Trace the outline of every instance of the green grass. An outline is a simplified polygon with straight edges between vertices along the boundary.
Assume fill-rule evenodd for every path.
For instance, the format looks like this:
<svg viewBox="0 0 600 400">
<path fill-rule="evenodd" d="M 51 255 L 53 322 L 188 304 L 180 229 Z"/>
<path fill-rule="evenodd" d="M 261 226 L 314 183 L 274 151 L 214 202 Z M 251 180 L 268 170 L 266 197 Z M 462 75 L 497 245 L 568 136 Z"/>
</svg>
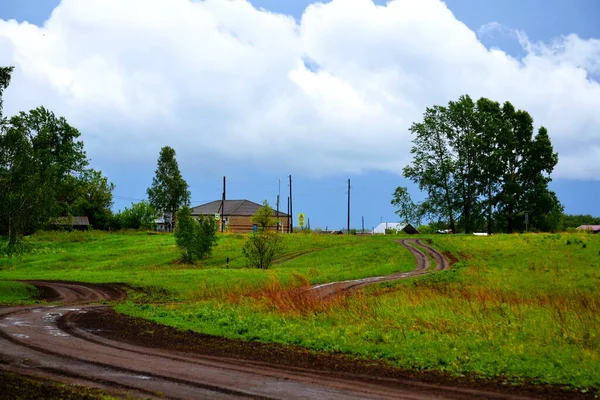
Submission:
<svg viewBox="0 0 600 400">
<path fill-rule="evenodd" d="M 37 279 L 59 279 L 92 282 L 126 283 L 135 286 L 164 289 L 171 294 L 164 300 L 185 302 L 210 298 L 223 298 L 234 293 L 250 293 L 275 282 L 284 288 L 309 283 L 319 283 L 339 279 L 355 279 L 413 269 L 413 258 L 396 243 L 385 238 L 372 239 L 363 237 L 310 234 L 284 236 L 285 251 L 281 261 L 267 271 L 246 268 L 246 262 L 241 250 L 247 238 L 243 235 L 221 235 L 213 257 L 191 266 L 179 262 L 179 253 L 172 235 L 150 234 L 139 232 L 115 233 L 93 232 L 47 232 L 34 235 L 26 240 L 32 251 L 19 259 L 0 258 L 0 280 Z M 227 268 L 227 257 L 230 261 Z"/>
<path fill-rule="evenodd" d="M 17 260 L 0 259 L 0 279 L 67 279 L 97 282 L 125 282 L 133 285 L 161 288 L 117 306 L 117 311 L 186 329 L 233 338 L 300 345 L 311 349 L 349 353 L 361 358 L 385 360 L 398 367 L 422 370 L 441 370 L 455 375 L 470 374 L 492 377 L 504 377 L 511 382 L 549 383 L 584 388 L 600 388 L 600 235 L 574 234 L 536 234 L 483 237 L 452 235 L 431 236 L 434 246 L 457 256 L 461 260 L 450 270 L 407 281 L 382 283 L 348 298 L 325 303 L 305 302 L 291 303 L 288 288 L 306 284 L 382 275 L 414 268 L 413 256 L 388 237 L 357 237 L 318 235 L 286 235 L 287 256 L 269 271 L 248 269 L 242 256 L 243 236 L 227 235 L 221 238 L 212 258 L 192 267 L 177 263 L 178 254 L 171 236 L 165 235 L 88 233 L 36 235 L 29 240 L 36 252 Z M 231 259 L 229 270 L 225 266 L 227 256 Z"/>
<path fill-rule="evenodd" d="M 31 302 L 31 298 L 37 295 L 37 289 L 33 286 L 17 282 L 0 281 L 0 305 L 22 304 L 26 303 Z"/>
</svg>

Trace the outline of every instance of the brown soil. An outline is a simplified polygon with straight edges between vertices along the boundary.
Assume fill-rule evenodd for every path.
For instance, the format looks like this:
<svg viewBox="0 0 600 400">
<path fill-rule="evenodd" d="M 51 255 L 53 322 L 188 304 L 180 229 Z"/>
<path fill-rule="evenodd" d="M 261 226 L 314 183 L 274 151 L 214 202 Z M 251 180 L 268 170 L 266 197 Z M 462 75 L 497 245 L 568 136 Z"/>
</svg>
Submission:
<svg viewBox="0 0 600 400">
<path fill-rule="evenodd" d="M 241 341 L 176 329 L 139 318 L 134 318 L 119 314 L 108 308 L 99 308 L 91 312 L 74 316 L 72 322 L 83 329 L 112 340 L 130 343 L 141 347 L 163 349 L 220 358 L 236 359 L 281 366 L 282 369 L 306 369 L 349 379 L 394 386 L 399 383 L 415 386 L 420 394 L 424 391 L 433 394 L 449 386 L 482 390 L 489 396 L 496 392 L 507 397 L 514 396 L 553 399 L 584 399 L 597 398 L 591 393 L 581 393 L 554 386 L 529 385 L 513 381 L 511 386 L 508 380 L 501 378 L 489 379 L 473 376 L 455 377 L 434 371 L 412 371 L 395 368 L 384 362 L 356 359 L 343 354 L 335 354 L 311 351 L 301 347 L 267 343 Z"/>
</svg>

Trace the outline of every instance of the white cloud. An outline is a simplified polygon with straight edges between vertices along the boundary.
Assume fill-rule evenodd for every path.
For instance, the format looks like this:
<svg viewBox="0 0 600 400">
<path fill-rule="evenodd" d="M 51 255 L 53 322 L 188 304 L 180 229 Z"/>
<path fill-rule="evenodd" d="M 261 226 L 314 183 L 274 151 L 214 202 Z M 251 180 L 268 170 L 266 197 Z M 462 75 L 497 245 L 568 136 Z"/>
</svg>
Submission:
<svg viewBox="0 0 600 400">
<path fill-rule="evenodd" d="M 245 0 L 191 2 L 187 0 L 63 0 L 43 27 L 0 20 L 0 63 L 17 66 L 12 86 L 6 93 L 5 109 L 8 113 L 43 105 L 63 115 L 83 132 L 87 150 L 96 159 L 114 159 L 125 167 L 128 162 L 155 162 L 160 146 L 171 145 L 178 151 L 180 164 L 210 169 L 217 162 L 323 175 L 370 170 L 399 171 L 410 158 L 410 124 L 419 119 L 427 105 L 443 104 L 465 93 L 509 102 L 532 113 L 537 126 L 546 125 L 561 159 L 554 176 L 573 178 L 600 178 L 600 112 L 600 85 L 592 77 L 600 72 L 600 41 L 570 35 L 545 43 L 531 43 L 523 32 L 514 32 L 527 54 L 518 60 L 497 49 L 487 49 L 472 30 L 456 19 L 440 0 L 393 0 L 386 6 L 376 6 L 369 0 L 339 0 L 309 6 L 298 24 L 292 17 L 256 10 Z M 506 29 L 491 23 L 479 30 L 480 35 Z"/>
</svg>

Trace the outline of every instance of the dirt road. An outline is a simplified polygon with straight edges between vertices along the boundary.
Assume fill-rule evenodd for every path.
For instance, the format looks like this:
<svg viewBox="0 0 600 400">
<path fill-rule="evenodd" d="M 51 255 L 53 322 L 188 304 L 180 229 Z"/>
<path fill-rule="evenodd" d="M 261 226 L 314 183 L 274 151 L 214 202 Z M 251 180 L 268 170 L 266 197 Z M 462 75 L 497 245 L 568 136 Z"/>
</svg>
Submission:
<svg viewBox="0 0 600 400">
<path fill-rule="evenodd" d="M 311 291 L 316 293 L 316 295 L 322 298 L 327 298 L 360 289 L 366 286 L 387 281 L 391 281 L 409 278 L 426 274 L 431 272 L 430 257 L 436 262 L 435 270 L 445 270 L 449 268 L 450 264 L 443 254 L 425 243 L 423 239 L 403 239 L 397 241 L 412 253 L 415 258 L 417 266 L 415 269 L 409 272 L 401 272 L 385 276 L 372 277 L 360 279 L 316 285 L 310 288 Z M 422 247 L 426 253 L 421 250 Z"/>
<path fill-rule="evenodd" d="M 32 282 L 50 297 L 63 302 L 60 306 L 13 307 L 0 309 L 0 373 L 2 369 L 100 388 L 112 392 L 117 390 L 137 397 L 191 399 L 252 398 L 303 399 L 450 399 L 531 398 L 531 393 L 513 389 L 460 387 L 445 383 L 425 383 L 389 369 L 347 364 L 343 357 L 325 356 L 281 346 L 239 342 L 181 331 L 117 315 L 108 306 L 89 304 L 94 302 L 124 299 L 125 293 L 115 286 L 56 282 Z M 430 267 L 428 258 L 419 250 L 413 249 L 419 267 L 403 277 L 414 276 L 426 272 Z M 343 284 L 350 291 L 367 283 L 363 281 Z M 437 269 L 446 268 L 438 261 Z M 413 242 L 403 242 L 410 248 Z"/>
</svg>

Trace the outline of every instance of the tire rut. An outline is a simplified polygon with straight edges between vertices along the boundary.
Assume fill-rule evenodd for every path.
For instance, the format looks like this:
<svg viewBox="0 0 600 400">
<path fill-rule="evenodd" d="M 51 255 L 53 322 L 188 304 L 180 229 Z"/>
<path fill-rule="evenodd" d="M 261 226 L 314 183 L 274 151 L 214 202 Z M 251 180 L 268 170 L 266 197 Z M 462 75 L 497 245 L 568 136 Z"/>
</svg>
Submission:
<svg viewBox="0 0 600 400">
<path fill-rule="evenodd" d="M 407 272 L 400 272 L 385 276 L 373 277 L 314 285 L 304 290 L 300 291 L 300 295 L 307 295 L 311 294 L 321 299 L 327 299 L 344 295 L 365 287 L 371 285 L 384 282 L 411 278 L 416 276 L 420 276 L 431 272 L 431 262 L 428 255 L 436 262 L 435 270 L 438 271 L 449 269 L 450 264 L 444 255 L 434 248 L 424 243 L 422 239 L 410 239 L 396 240 L 396 242 L 408 249 L 415 258 L 417 266 L 414 270 Z M 422 251 L 419 247 L 425 249 L 426 253 Z"/>
<path fill-rule="evenodd" d="M 422 399 L 422 395 L 414 392 L 413 388 L 392 387 L 376 382 L 359 381 L 315 371 L 287 369 L 275 364 L 261 366 L 239 360 L 228 360 L 216 358 L 196 357 L 167 350 L 155 350 L 119 342 L 111 342 L 77 328 L 75 317 L 80 313 L 92 312 L 107 307 L 84 303 L 109 300 L 111 293 L 117 298 L 122 298 L 120 291 L 91 285 L 88 290 L 85 284 L 37 282 L 38 286 L 48 286 L 68 300 L 69 306 L 17 307 L 2 310 L 0 318 L 0 353 L 16 367 L 26 365 L 30 371 L 61 371 L 62 375 L 71 379 L 80 376 L 82 385 L 92 380 L 107 386 L 117 387 L 142 397 L 157 393 L 170 398 L 282 398 L 381 399 L 385 398 Z"/>
</svg>

